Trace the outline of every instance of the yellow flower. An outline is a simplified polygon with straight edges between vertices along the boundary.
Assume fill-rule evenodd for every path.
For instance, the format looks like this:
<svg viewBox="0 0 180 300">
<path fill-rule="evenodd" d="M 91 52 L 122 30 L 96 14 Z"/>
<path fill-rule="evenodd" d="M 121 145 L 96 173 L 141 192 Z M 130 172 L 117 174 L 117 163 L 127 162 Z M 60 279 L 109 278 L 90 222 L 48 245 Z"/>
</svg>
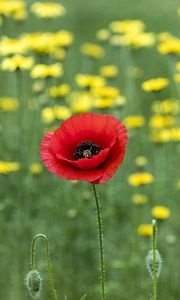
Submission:
<svg viewBox="0 0 180 300">
<path fill-rule="evenodd" d="M 132 197 L 132 202 L 137 205 L 139 205 L 146 204 L 148 201 L 148 196 L 144 194 L 134 194 Z"/>
<path fill-rule="evenodd" d="M 122 21 L 114 21 L 111 23 L 110 24 L 110 29 L 115 33 L 125 33 L 130 32 L 135 33 L 143 31 L 145 26 L 144 22 L 140 20 L 124 20 Z"/>
<path fill-rule="evenodd" d="M 149 47 L 153 45 L 154 45 L 155 41 L 156 41 L 155 36 L 153 33 L 140 32 L 135 34 L 133 33 L 128 33 L 123 36 L 121 36 L 121 44 L 123 45 L 130 46 L 136 49 L 143 47 Z"/>
<path fill-rule="evenodd" d="M 56 118 L 62 120 L 64 120 L 70 117 L 71 115 L 71 111 L 68 107 L 64 106 L 54 106 L 54 113 Z"/>
<path fill-rule="evenodd" d="M 34 59 L 31 57 L 26 57 L 19 55 L 15 55 L 15 56 L 8 58 L 4 58 L 1 64 L 1 69 L 4 70 L 11 71 L 11 72 L 19 69 L 22 70 L 27 70 L 31 69 L 34 63 Z"/>
<path fill-rule="evenodd" d="M 31 9 L 34 14 L 38 17 L 43 18 L 53 18 L 57 17 L 62 16 L 64 15 L 66 11 L 64 7 L 58 3 L 52 2 L 36 2 L 32 4 Z"/>
<path fill-rule="evenodd" d="M 152 216 L 157 219 L 161 220 L 165 220 L 165 219 L 169 218 L 170 214 L 170 210 L 167 207 L 163 206 L 154 206 L 151 211 Z"/>
<path fill-rule="evenodd" d="M 61 31 L 53 33 L 53 42 L 56 47 L 61 47 L 65 48 L 69 47 L 72 43 L 74 38 L 73 33 L 68 31 L 62 30 Z"/>
<path fill-rule="evenodd" d="M 34 78 L 39 78 L 56 77 L 61 77 L 63 74 L 63 69 L 61 64 L 60 63 L 56 63 L 56 64 L 49 65 L 39 64 L 35 65 L 32 70 L 31 73 L 31 77 Z"/>
<path fill-rule="evenodd" d="M 6 56 L 6 55 L 23 54 L 27 52 L 29 48 L 28 47 L 28 42 L 23 39 L 11 39 L 7 37 L 3 37 L 0 42 L 0 55 Z"/>
<path fill-rule="evenodd" d="M 100 59 L 104 57 L 104 49 L 100 46 L 96 44 L 90 43 L 85 43 L 81 45 L 80 49 L 82 54 L 89 57 L 96 59 Z"/>
<path fill-rule="evenodd" d="M 171 116 L 165 116 L 157 114 L 155 115 L 153 115 L 150 120 L 150 127 L 151 127 L 155 129 L 161 129 L 166 127 L 170 127 L 175 124 L 175 119 Z"/>
<path fill-rule="evenodd" d="M 17 99 L 11 98 L 2 97 L 1 99 L 0 97 L 0 110 L 8 112 L 9 111 L 17 111 L 18 107 L 19 107 L 19 103 Z"/>
<path fill-rule="evenodd" d="M 178 73 L 174 75 L 174 80 L 176 83 L 180 83 L 180 73 Z"/>
<path fill-rule="evenodd" d="M 173 142 L 179 142 L 180 140 L 180 128 L 172 128 L 170 132 L 170 137 Z"/>
<path fill-rule="evenodd" d="M 93 103 L 93 106 L 100 109 L 103 108 L 108 108 L 113 106 L 114 104 L 114 100 L 111 98 L 96 98 Z"/>
<path fill-rule="evenodd" d="M 100 75 L 102 75 L 104 77 L 109 78 L 113 78 L 117 76 L 119 71 L 118 72 L 118 67 L 114 65 L 107 65 L 100 68 Z"/>
<path fill-rule="evenodd" d="M 76 113 L 81 113 L 85 112 L 90 111 L 90 110 L 92 106 L 92 98 L 90 94 L 86 92 L 72 92 L 69 98 L 69 100 L 71 107 L 72 111 Z"/>
<path fill-rule="evenodd" d="M 41 114 L 41 118 L 43 123 L 48 124 L 53 123 L 51 122 L 55 121 L 55 116 L 54 111 L 52 107 L 46 107 L 42 109 Z"/>
<path fill-rule="evenodd" d="M 25 2 L 23 1 L 17 0 L 13 1 L 9 1 L 1 0 L 0 3 L 0 15 L 4 15 L 6 16 L 13 17 L 20 12 L 26 11 L 25 10 Z"/>
<path fill-rule="evenodd" d="M 176 64 L 176 68 L 179 72 L 180 70 L 180 62 L 177 62 Z"/>
<path fill-rule="evenodd" d="M 110 86 L 98 86 L 100 87 L 96 87 L 91 90 L 92 95 L 95 97 L 110 98 L 114 98 L 118 96 L 120 92 L 118 88 Z"/>
<path fill-rule="evenodd" d="M 142 167 L 146 166 L 148 162 L 147 158 L 143 156 L 138 156 L 135 158 L 135 162 L 137 166 Z"/>
<path fill-rule="evenodd" d="M 42 171 L 43 169 L 41 164 L 39 163 L 33 163 L 30 167 L 30 171 L 32 174 L 37 175 L 41 173 L 42 173 Z"/>
<path fill-rule="evenodd" d="M 134 115 L 126 117 L 123 121 L 125 125 L 129 128 L 138 128 L 142 127 L 145 123 L 145 118 L 142 116 L 136 115 L 132 116 Z"/>
<path fill-rule="evenodd" d="M 156 92 L 161 90 L 165 88 L 169 83 L 169 80 L 168 79 L 159 77 L 160 78 L 151 79 L 142 83 L 142 89 L 147 92 L 151 92 L 152 91 Z"/>
<path fill-rule="evenodd" d="M 0 173 L 5 174 L 10 174 L 8 173 L 19 171 L 20 168 L 20 164 L 17 162 L 10 162 L 0 161 Z"/>
<path fill-rule="evenodd" d="M 100 41 L 104 42 L 108 40 L 110 36 L 110 31 L 107 29 L 102 29 L 98 30 L 96 34 L 96 38 Z"/>
<path fill-rule="evenodd" d="M 139 186 L 152 183 L 153 181 L 154 183 L 154 177 L 151 173 L 143 172 L 138 172 L 140 173 L 135 173 L 130 175 L 128 178 L 128 183 L 133 186 Z"/>
<path fill-rule="evenodd" d="M 77 74 L 75 78 L 76 82 L 77 83 L 79 87 L 84 88 L 100 87 L 105 85 L 106 81 L 103 77 L 87 74 Z"/>
<path fill-rule="evenodd" d="M 59 86 L 53 86 L 49 89 L 49 93 L 51 96 L 56 98 L 57 97 L 64 97 L 68 94 L 70 93 L 70 85 L 66 84 L 63 84 Z"/>
<path fill-rule="evenodd" d="M 158 50 L 160 53 L 164 55 L 169 54 L 180 54 L 180 39 L 173 36 L 169 34 L 165 34 L 161 39 L 161 43 L 158 46 Z"/>
<path fill-rule="evenodd" d="M 170 130 L 166 129 L 162 129 L 164 130 L 161 130 L 157 132 L 152 132 L 150 136 L 150 140 L 155 143 L 166 143 L 170 141 L 171 139 L 171 134 Z"/>
<path fill-rule="evenodd" d="M 175 114 L 179 112 L 180 110 L 180 102 L 178 100 L 174 99 L 166 99 L 168 100 L 160 101 L 155 101 L 152 106 L 153 113 L 154 112 L 158 114 L 162 113 L 167 114 L 172 113 L 170 114 Z"/>
<path fill-rule="evenodd" d="M 153 230 L 152 224 L 142 224 L 138 226 L 137 231 L 138 235 L 145 237 L 152 236 Z"/>
</svg>

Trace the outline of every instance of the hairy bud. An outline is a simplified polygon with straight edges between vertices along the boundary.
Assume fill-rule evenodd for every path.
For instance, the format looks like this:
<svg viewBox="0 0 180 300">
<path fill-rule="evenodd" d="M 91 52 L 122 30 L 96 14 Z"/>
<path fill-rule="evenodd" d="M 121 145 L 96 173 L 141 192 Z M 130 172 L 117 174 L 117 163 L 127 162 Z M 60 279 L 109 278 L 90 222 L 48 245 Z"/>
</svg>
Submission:
<svg viewBox="0 0 180 300">
<path fill-rule="evenodd" d="M 29 292 L 30 296 L 34 299 L 38 298 L 40 294 L 41 288 L 41 282 L 42 280 L 40 274 L 37 270 L 33 270 L 29 272 L 26 276 L 25 280 L 25 284 Z"/>
<path fill-rule="evenodd" d="M 146 266 L 149 273 L 153 280 L 154 278 L 154 265 L 153 254 L 153 250 L 151 250 L 148 253 L 147 257 L 146 255 Z M 158 250 L 155 250 L 156 269 L 156 271 L 155 269 L 156 274 L 157 279 L 160 275 L 162 266 L 162 259 L 160 254 Z"/>
</svg>

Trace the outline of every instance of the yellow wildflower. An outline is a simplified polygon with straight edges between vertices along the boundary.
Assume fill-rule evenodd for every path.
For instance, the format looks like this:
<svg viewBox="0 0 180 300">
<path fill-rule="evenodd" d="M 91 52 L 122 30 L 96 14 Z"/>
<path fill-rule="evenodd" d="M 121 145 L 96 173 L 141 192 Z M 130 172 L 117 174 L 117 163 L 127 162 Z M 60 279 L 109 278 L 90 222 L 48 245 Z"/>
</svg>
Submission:
<svg viewBox="0 0 180 300">
<path fill-rule="evenodd" d="M 170 127 L 175 124 L 175 119 L 171 116 L 165 116 L 158 114 L 156 114 L 152 116 L 150 120 L 150 127 L 157 129 L 161 129 L 165 127 Z"/>
<path fill-rule="evenodd" d="M 132 202 L 137 205 L 139 205 L 146 204 L 148 201 L 148 196 L 144 194 L 134 194 L 132 197 Z"/>
<path fill-rule="evenodd" d="M 149 47 L 153 45 L 154 45 L 155 41 L 155 35 L 152 33 L 141 32 L 134 34 L 135 33 L 130 33 L 126 34 L 123 36 L 121 36 L 121 44 L 123 45 L 130 46 L 136 49 L 143 47 Z"/>
<path fill-rule="evenodd" d="M 81 113 L 85 112 L 90 111 L 90 110 L 92 106 L 92 98 L 90 94 L 86 92 L 72 92 L 69 98 L 70 103 L 72 111 L 76 113 Z"/>
<path fill-rule="evenodd" d="M 180 39 L 176 38 L 177 37 L 170 36 L 170 37 L 166 39 L 159 44 L 158 49 L 159 52 L 164 55 L 167 54 L 180 54 Z"/>
<path fill-rule="evenodd" d="M 130 32 L 135 33 L 143 31 L 145 26 L 144 22 L 140 20 L 125 20 L 121 21 L 114 21 L 110 23 L 110 29 L 115 33 L 125 33 Z"/>
<path fill-rule="evenodd" d="M 54 111 L 52 107 L 46 107 L 42 109 L 41 114 L 41 118 L 43 123 L 48 124 L 53 123 L 51 122 L 55 121 L 55 116 Z"/>
<path fill-rule="evenodd" d="M 180 62 L 177 62 L 176 64 L 176 68 L 179 72 L 180 70 Z"/>
<path fill-rule="evenodd" d="M 26 11 L 25 10 L 25 2 L 23 1 L 17 0 L 13 1 L 9 1 L 1 0 L 0 3 L 0 15 L 8 16 L 13 17 L 20 12 Z"/>
<path fill-rule="evenodd" d="M 70 117 L 71 115 L 71 111 L 68 107 L 64 106 L 54 106 L 54 113 L 56 118 L 62 120 L 64 120 Z"/>
<path fill-rule="evenodd" d="M 114 100 L 111 98 L 96 98 L 93 103 L 93 106 L 100 109 L 103 108 L 108 108 L 113 106 L 114 104 Z"/>
<path fill-rule="evenodd" d="M 43 169 L 41 164 L 39 163 L 33 163 L 30 167 L 30 171 L 32 174 L 37 175 L 41 173 L 42 173 L 42 171 Z"/>
<path fill-rule="evenodd" d="M 72 32 L 66 31 L 65 30 L 61 30 L 61 31 L 53 33 L 53 42 L 55 46 L 60 47 L 66 48 L 70 46 L 72 44 L 74 37 Z"/>
<path fill-rule="evenodd" d="M 34 14 L 38 17 L 43 18 L 53 18 L 57 17 L 62 16 L 64 15 L 66 11 L 64 7 L 61 4 L 53 2 L 36 2 L 32 4 L 31 9 Z"/>
<path fill-rule="evenodd" d="M 173 142 L 179 142 L 180 140 L 180 128 L 172 128 L 170 132 L 170 137 Z"/>
<path fill-rule="evenodd" d="M 142 127 L 145 123 L 145 118 L 143 116 L 137 115 L 134 115 L 126 117 L 123 121 L 125 125 L 129 128 L 138 128 Z"/>
<path fill-rule="evenodd" d="M 4 58 L 1 64 L 1 69 L 4 70 L 11 71 L 11 72 L 19 69 L 20 70 L 27 70 L 31 69 L 34 63 L 34 61 L 33 57 L 26 57 L 19 55 L 15 55 L 15 56 L 8 58 Z"/>
<path fill-rule="evenodd" d="M 162 113 L 167 114 L 172 113 L 170 114 L 175 114 L 179 112 L 180 110 L 180 104 L 179 100 L 173 99 L 166 99 L 168 100 L 160 101 L 155 101 L 152 106 L 153 113 L 154 112 L 158 114 Z"/>
<path fill-rule="evenodd" d="M 170 210 L 166 207 L 164 206 L 160 206 L 160 205 L 158 206 L 154 206 L 151 211 L 152 216 L 157 219 L 161 220 L 165 220 L 165 219 L 169 218 L 170 214 Z"/>
<path fill-rule="evenodd" d="M 8 173 L 19 171 L 20 167 L 20 164 L 17 162 L 10 162 L 0 161 L 0 173 L 3 174 L 10 174 Z"/>
<path fill-rule="evenodd" d="M 156 92 L 161 90 L 165 88 L 169 83 L 169 80 L 168 79 L 159 77 L 160 78 L 151 79 L 142 83 L 142 89 L 147 92 L 151 92 L 152 91 Z"/>
<path fill-rule="evenodd" d="M 174 75 L 174 80 L 176 83 L 180 83 L 180 73 L 178 73 Z"/>
<path fill-rule="evenodd" d="M 49 65 L 39 64 L 35 65 L 32 70 L 31 73 L 31 77 L 34 78 L 39 78 L 56 77 L 61 77 L 63 74 L 63 69 L 61 64 L 60 63 L 56 63 L 56 64 Z"/>
<path fill-rule="evenodd" d="M 152 236 L 153 230 L 152 224 L 140 224 L 137 229 L 138 236 L 139 235 L 145 237 L 147 237 Z"/>
<path fill-rule="evenodd" d="M 138 167 L 143 167 L 147 165 L 148 161 L 146 157 L 144 156 L 138 156 L 135 158 L 135 162 Z"/>
<path fill-rule="evenodd" d="M 59 86 L 54 86 L 50 87 L 49 92 L 49 93 L 51 96 L 56 98 L 57 97 L 64 97 L 68 94 L 70 93 L 70 85 L 63 83 L 65 84 L 63 84 Z"/>
<path fill-rule="evenodd" d="M 154 183 L 154 177 L 151 173 L 143 172 L 138 172 L 140 173 L 135 173 L 130 175 L 128 178 L 128 183 L 133 186 L 139 186 L 152 183 L 153 181 Z"/>
<path fill-rule="evenodd" d="M 93 96 L 97 97 L 108 98 L 114 98 L 118 96 L 120 92 L 120 90 L 118 88 L 110 86 L 100 86 L 98 87 L 92 88 L 91 92 Z"/>
<path fill-rule="evenodd" d="M 104 42 L 108 40 L 110 36 L 110 31 L 107 29 L 102 29 L 98 30 L 96 34 L 96 38 L 100 41 Z"/>
<path fill-rule="evenodd" d="M 150 138 L 151 141 L 155 143 L 166 143 L 170 141 L 171 139 L 171 134 L 170 130 L 166 129 L 162 129 L 164 130 L 161 130 L 157 132 L 156 131 L 151 133 Z"/>
<path fill-rule="evenodd" d="M 118 72 L 118 67 L 114 65 L 107 65 L 100 68 L 100 75 L 102 75 L 104 77 L 109 78 L 113 78 L 117 76 L 119 71 Z"/>
<path fill-rule="evenodd" d="M 104 49 L 100 46 L 96 44 L 90 43 L 85 43 L 81 45 L 80 49 L 82 54 L 89 57 L 96 59 L 100 59 L 104 57 Z"/>
<path fill-rule="evenodd" d="M 19 104 L 18 100 L 14 98 L 9 98 L 4 97 L 0 98 L 0 110 L 8 112 L 9 111 L 16 111 L 18 109 L 19 105 Z"/>
<path fill-rule="evenodd" d="M 27 52 L 29 48 L 28 49 L 28 44 L 25 40 L 21 39 L 11 39 L 7 37 L 2 37 L 1 41 L 0 42 L 0 55 L 6 56 L 6 55 L 23 54 Z"/>
<path fill-rule="evenodd" d="M 96 87 L 100 87 L 105 85 L 106 81 L 103 77 L 87 74 L 77 74 L 75 78 L 76 82 L 77 83 L 79 87 L 84 88 Z"/>
</svg>

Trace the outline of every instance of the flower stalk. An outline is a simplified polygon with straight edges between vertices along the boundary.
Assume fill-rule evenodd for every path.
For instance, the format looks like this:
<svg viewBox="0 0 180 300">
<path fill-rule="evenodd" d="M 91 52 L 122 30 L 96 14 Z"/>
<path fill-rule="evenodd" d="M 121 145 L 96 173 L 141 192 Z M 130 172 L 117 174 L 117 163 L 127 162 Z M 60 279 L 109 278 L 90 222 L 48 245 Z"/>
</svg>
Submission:
<svg viewBox="0 0 180 300">
<path fill-rule="evenodd" d="M 58 300 L 57 293 L 55 288 L 54 279 L 51 262 L 49 254 L 49 242 L 47 236 L 43 234 L 37 234 L 33 239 L 32 243 L 31 254 L 31 267 L 33 272 L 35 269 L 35 248 L 37 240 L 41 238 L 45 241 L 46 252 L 46 256 L 47 268 L 49 279 L 50 287 L 52 294 L 54 300 Z"/>
<path fill-rule="evenodd" d="M 97 219 L 98 231 L 99 246 L 100 264 L 100 270 L 101 288 L 101 299 L 104 300 L 105 300 L 105 272 L 104 255 L 103 238 L 103 229 L 101 213 L 101 209 L 100 204 L 97 193 L 96 188 L 94 184 L 92 184 L 94 196 L 96 204 Z"/>
<path fill-rule="evenodd" d="M 157 238 L 157 224 L 156 220 L 153 220 L 152 223 L 153 230 L 152 239 L 152 243 L 153 259 L 153 274 L 154 290 L 154 300 L 157 300 L 157 264 L 156 259 L 157 255 L 156 254 Z"/>
</svg>

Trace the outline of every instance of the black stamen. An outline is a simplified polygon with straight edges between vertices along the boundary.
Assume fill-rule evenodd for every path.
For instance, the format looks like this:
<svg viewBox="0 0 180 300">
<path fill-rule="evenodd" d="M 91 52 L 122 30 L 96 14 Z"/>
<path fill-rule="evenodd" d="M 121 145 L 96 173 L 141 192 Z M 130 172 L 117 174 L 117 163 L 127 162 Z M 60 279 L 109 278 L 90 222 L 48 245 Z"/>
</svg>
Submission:
<svg viewBox="0 0 180 300">
<path fill-rule="evenodd" d="M 83 141 L 82 143 L 78 144 L 74 152 L 73 156 L 74 160 L 78 160 L 82 158 L 89 158 L 89 159 L 93 156 L 98 154 L 100 152 L 101 148 L 99 145 L 95 144 L 90 141 Z"/>
</svg>

